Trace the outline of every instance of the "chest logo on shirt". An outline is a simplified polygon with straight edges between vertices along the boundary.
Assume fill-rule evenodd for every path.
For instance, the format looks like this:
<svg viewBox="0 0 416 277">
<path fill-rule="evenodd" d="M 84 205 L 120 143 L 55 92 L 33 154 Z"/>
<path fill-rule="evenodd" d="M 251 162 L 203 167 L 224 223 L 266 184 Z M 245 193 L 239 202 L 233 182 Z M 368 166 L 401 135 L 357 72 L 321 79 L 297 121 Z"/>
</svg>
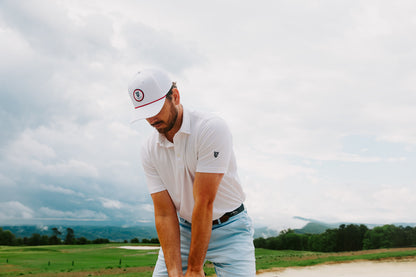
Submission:
<svg viewBox="0 0 416 277">
<path fill-rule="evenodd" d="M 214 157 L 217 158 L 219 154 L 219 152 L 215 151 L 214 152 Z"/>
</svg>

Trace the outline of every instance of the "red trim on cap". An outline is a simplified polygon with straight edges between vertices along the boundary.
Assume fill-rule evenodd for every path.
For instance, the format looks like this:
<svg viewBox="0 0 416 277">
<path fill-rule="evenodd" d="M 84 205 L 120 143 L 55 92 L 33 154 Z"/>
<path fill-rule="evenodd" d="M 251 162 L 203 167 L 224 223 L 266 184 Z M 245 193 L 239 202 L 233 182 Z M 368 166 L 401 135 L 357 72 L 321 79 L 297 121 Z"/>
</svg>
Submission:
<svg viewBox="0 0 416 277">
<path fill-rule="evenodd" d="M 153 103 L 161 100 L 166 97 L 166 95 L 162 97 L 161 98 L 148 103 L 140 106 L 135 107 L 135 109 L 143 107 Z"/>
</svg>

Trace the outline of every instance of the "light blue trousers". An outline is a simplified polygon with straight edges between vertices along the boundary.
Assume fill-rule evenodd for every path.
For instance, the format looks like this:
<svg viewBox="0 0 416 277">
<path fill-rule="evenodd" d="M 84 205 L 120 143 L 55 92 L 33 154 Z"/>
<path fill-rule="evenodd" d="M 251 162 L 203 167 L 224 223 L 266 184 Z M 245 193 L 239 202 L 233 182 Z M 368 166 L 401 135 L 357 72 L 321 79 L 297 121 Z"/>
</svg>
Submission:
<svg viewBox="0 0 416 277">
<path fill-rule="evenodd" d="M 215 271 L 218 277 L 248 277 L 255 276 L 256 272 L 255 265 L 255 257 L 253 241 L 253 237 L 254 231 L 251 220 L 245 210 L 239 214 L 230 218 L 227 222 L 213 226 L 210 242 L 206 256 L 206 260 L 212 262 L 215 268 Z M 190 245 L 191 241 L 191 224 L 180 218 L 181 248 L 181 252 L 183 271 L 186 272 Z M 160 249 L 159 256 L 153 273 L 153 277 L 167 277 L 168 275 L 162 249 Z"/>
</svg>

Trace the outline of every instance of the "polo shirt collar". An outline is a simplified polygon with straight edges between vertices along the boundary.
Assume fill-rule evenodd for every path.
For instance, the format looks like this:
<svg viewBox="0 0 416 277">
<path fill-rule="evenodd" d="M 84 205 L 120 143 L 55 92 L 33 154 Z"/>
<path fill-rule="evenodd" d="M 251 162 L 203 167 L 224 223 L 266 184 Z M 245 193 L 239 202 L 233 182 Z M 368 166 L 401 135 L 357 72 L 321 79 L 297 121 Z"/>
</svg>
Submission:
<svg viewBox="0 0 416 277">
<path fill-rule="evenodd" d="M 182 123 L 181 127 L 175 135 L 175 136 L 181 133 L 188 134 L 188 136 L 191 132 L 190 116 L 188 111 L 184 108 L 183 109 L 183 116 Z M 173 146 L 173 142 L 172 144 L 163 134 L 158 133 L 158 144 L 161 146 L 168 147 Z"/>
</svg>

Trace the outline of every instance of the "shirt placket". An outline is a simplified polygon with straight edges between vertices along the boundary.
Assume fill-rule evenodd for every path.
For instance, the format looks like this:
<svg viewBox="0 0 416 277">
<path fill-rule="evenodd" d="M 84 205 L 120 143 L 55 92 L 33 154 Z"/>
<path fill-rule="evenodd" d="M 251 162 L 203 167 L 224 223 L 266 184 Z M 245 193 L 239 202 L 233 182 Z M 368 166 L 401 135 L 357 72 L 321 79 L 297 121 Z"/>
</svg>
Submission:
<svg viewBox="0 0 416 277">
<path fill-rule="evenodd" d="M 178 140 L 175 140 L 174 147 L 175 156 L 176 166 L 178 170 L 178 171 L 183 170 L 184 165 L 183 160 L 184 159 L 183 154 L 183 147 L 180 139 L 176 139 Z"/>
</svg>

